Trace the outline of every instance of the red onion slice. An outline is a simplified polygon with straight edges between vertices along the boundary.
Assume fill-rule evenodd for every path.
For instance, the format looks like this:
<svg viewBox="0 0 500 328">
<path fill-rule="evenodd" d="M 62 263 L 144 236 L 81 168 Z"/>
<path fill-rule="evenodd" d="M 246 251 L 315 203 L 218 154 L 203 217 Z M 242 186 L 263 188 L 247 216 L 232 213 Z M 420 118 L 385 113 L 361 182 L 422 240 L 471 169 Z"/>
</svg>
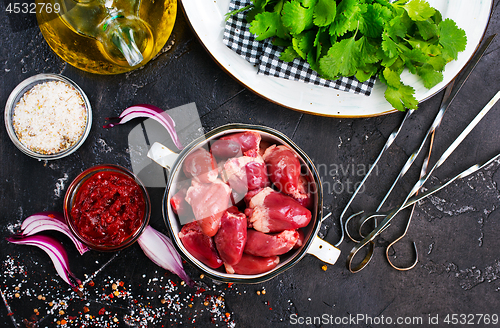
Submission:
<svg viewBox="0 0 500 328">
<path fill-rule="evenodd" d="M 137 241 L 147 257 L 153 261 L 154 263 L 163 268 L 178 275 L 183 280 L 191 287 L 193 287 L 195 283 L 186 273 L 183 268 L 181 257 L 175 249 L 170 239 L 150 226 L 148 226 L 143 232 Z"/>
<path fill-rule="evenodd" d="M 175 123 L 173 119 L 166 112 L 159 108 L 155 106 L 147 104 L 142 104 L 129 107 L 122 112 L 119 117 L 108 118 L 106 120 L 119 119 L 119 123 L 110 123 L 103 126 L 103 128 L 110 128 L 120 124 L 123 124 L 135 118 L 150 118 L 155 120 L 164 126 L 167 130 L 176 146 L 180 150 L 184 148 L 180 142 L 177 133 L 175 129 Z"/>
<path fill-rule="evenodd" d="M 58 231 L 63 233 L 71 239 L 75 245 L 80 254 L 82 255 L 90 249 L 77 239 L 74 235 L 70 230 L 64 219 L 63 213 L 57 212 L 40 212 L 30 216 L 24 220 L 21 226 L 21 230 L 20 234 L 23 236 L 31 236 L 40 232 L 48 230 L 53 230 Z"/>
<path fill-rule="evenodd" d="M 71 281 L 70 277 L 74 279 L 79 286 L 81 285 L 81 281 L 73 274 L 69 268 L 69 263 L 66 251 L 58 240 L 50 236 L 42 235 L 30 236 L 15 235 L 6 239 L 12 243 L 36 246 L 45 251 L 50 257 L 59 276 L 66 282 L 75 289 L 78 290 L 78 287 Z"/>
</svg>

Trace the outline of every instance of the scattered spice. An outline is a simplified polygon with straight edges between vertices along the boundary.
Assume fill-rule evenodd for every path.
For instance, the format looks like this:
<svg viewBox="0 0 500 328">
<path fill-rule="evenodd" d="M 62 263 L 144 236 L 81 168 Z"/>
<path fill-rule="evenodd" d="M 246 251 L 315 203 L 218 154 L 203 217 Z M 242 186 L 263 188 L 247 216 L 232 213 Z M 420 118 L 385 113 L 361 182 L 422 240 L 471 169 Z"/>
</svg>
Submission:
<svg viewBox="0 0 500 328">
<path fill-rule="evenodd" d="M 96 273 L 86 277 L 84 290 L 86 302 L 81 305 L 79 309 L 74 309 L 74 298 L 79 299 L 75 291 L 69 289 L 57 279 L 47 281 L 45 275 L 37 276 L 37 272 L 28 272 L 17 265 L 15 259 L 9 257 L 3 263 L 4 272 L 3 277 L 4 294 L 8 303 L 13 300 L 16 292 L 20 293 L 20 297 L 37 300 L 39 295 L 46 297 L 50 301 L 37 304 L 40 317 L 46 315 L 55 317 L 52 323 L 55 327 L 79 327 L 83 328 L 96 327 L 116 328 L 123 327 L 149 327 L 186 326 L 203 325 L 203 322 L 213 322 L 217 327 L 226 328 L 234 328 L 236 324 L 232 313 L 227 307 L 225 290 L 241 295 L 236 285 L 230 290 L 225 284 L 217 285 L 206 284 L 195 289 L 182 287 L 179 280 L 171 274 L 161 275 L 156 274 L 150 278 L 144 275 L 144 281 L 138 284 L 145 287 L 145 294 L 133 295 L 135 289 L 120 280 L 110 276 L 106 277 Z M 43 287 L 35 283 L 34 287 L 26 286 L 28 276 L 31 281 L 43 281 Z M 123 304 L 128 304 L 129 310 L 124 313 L 121 309 Z M 17 316 L 22 314 L 8 310 L 9 315 Z M 113 299 L 109 298 L 110 294 L 115 295 L 115 291 L 119 293 Z M 91 289 L 91 281 L 96 283 L 92 283 L 95 287 Z M 58 311 L 63 311 L 64 315 L 60 315 Z M 115 283 L 117 285 L 116 290 L 113 289 Z M 14 290 L 19 285 L 18 291 Z"/>
<path fill-rule="evenodd" d="M 325 265 L 323 265 L 322 268 L 323 271 L 327 271 L 327 266 Z"/>
</svg>

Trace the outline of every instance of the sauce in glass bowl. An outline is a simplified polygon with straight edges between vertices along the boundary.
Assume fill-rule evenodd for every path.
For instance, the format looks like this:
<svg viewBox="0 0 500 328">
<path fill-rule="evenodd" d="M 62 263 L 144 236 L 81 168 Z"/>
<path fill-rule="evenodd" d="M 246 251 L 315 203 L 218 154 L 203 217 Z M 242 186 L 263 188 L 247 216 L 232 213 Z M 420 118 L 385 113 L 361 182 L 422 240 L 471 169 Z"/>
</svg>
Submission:
<svg viewBox="0 0 500 328">
<path fill-rule="evenodd" d="M 114 165 L 101 165 L 86 170 L 75 179 L 70 186 L 66 195 L 64 212 L 68 224 L 75 235 L 89 247 L 99 250 L 116 250 L 124 248 L 133 243 L 139 236 L 148 223 L 150 211 L 149 198 L 143 185 L 132 173 L 125 169 Z"/>
</svg>

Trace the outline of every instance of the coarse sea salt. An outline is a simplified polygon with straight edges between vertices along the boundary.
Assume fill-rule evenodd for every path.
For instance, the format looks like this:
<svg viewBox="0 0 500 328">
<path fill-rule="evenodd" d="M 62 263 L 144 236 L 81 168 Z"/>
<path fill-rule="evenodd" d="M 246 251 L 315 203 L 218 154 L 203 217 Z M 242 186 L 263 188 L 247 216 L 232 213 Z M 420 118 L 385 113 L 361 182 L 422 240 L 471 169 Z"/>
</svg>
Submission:
<svg viewBox="0 0 500 328">
<path fill-rule="evenodd" d="M 42 154 L 55 154 L 67 149 L 76 144 L 85 131 L 87 120 L 87 113 L 83 99 L 81 95 L 77 90 L 67 83 L 60 81 L 50 81 L 38 84 L 24 94 L 14 109 L 13 118 L 13 124 L 15 132 L 20 142 L 33 151 Z"/>
</svg>

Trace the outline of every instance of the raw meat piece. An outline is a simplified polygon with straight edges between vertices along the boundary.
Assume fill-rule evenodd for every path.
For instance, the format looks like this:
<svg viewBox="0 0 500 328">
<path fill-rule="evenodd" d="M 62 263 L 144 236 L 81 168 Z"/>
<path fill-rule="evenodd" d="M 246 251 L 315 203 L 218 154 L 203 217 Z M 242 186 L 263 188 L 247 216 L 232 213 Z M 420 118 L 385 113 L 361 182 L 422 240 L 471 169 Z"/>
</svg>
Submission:
<svg viewBox="0 0 500 328">
<path fill-rule="evenodd" d="M 179 237 L 186 250 L 197 259 L 206 265 L 214 269 L 220 267 L 223 263 L 217 252 L 213 238 L 210 237 L 203 233 L 199 225 L 194 221 L 183 226 L 179 233 Z"/>
<path fill-rule="evenodd" d="M 284 254 L 291 250 L 297 242 L 300 234 L 295 230 L 285 230 L 279 233 L 271 234 L 263 233 L 252 229 L 248 229 L 247 236 L 247 241 L 244 249 L 244 253 L 256 256 L 266 257 Z"/>
<path fill-rule="evenodd" d="M 297 201 L 290 197 L 268 187 L 261 190 L 250 199 L 248 203 L 248 208 L 244 211 L 248 218 L 248 222 L 249 228 L 253 228 L 258 231 L 266 233 L 271 232 L 279 232 L 285 230 L 295 229 L 307 226 L 311 219 L 311 212 L 306 208 L 299 204 Z"/>
<path fill-rule="evenodd" d="M 259 151 L 259 148 L 261 137 L 259 133 L 254 131 L 244 131 L 246 132 L 236 133 L 230 134 L 222 137 L 218 140 L 229 140 L 237 142 L 241 145 L 241 149 L 244 155 L 246 155 L 245 153 L 254 149 L 256 155 Z"/>
<path fill-rule="evenodd" d="M 201 148 L 188 155 L 185 159 L 183 163 L 183 171 L 188 178 L 192 177 L 196 180 L 202 183 L 208 183 L 212 182 L 216 180 L 218 176 L 218 172 L 216 162 L 212 155 L 208 151 L 203 148 Z"/>
<path fill-rule="evenodd" d="M 239 262 L 243 253 L 247 238 L 247 219 L 244 213 L 239 212 L 237 208 L 234 206 L 228 209 L 221 218 L 221 225 L 217 233 L 214 237 L 216 248 L 221 258 L 225 264 L 233 265 Z"/>
<path fill-rule="evenodd" d="M 306 176 L 302 175 L 299 177 L 299 181 L 298 192 L 293 195 L 289 195 L 291 196 L 296 200 L 303 206 L 309 209 L 312 209 L 313 205 L 312 191 L 311 188 L 309 180 Z"/>
<path fill-rule="evenodd" d="M 244 199 L 246 206 L 247 207 L 249 207 L 250 202 L 252 198 L 263 190 L 265 188 L 259 188 L 261 189 L 257 189 L 249 191 L 248 192 L 245 196 Z"/>
<path fill-rule="evenodd" d="M 217 232 L 220 226 L 220 221 L 222 216 L 228 207 L 231 193 L 231 189 L 224 182 L 217 178 L 214 182 L 206 184 L 193 180 L 191 186 L 187 191 L 185 200 L 191 205 L 195 217 L 203 232 L 210 237 L 214 236 Z"/>
<path fill-rule="evenodd" d="M 171 205 L 174 212 L 180 216 L 183 216 L 188 214 L 192 214 L 192 212 L 188 203 L 186 202 L 185 197 L 188 189 L 190 185 L 190 181 L 186 180 L 185 180 L 180 183 L 180 186 L 177 192 L 171 197 L 170 202 Z"/>
<path fill-rule="evenodd" d="M 260 156 L 256 157 L 242 156 L 235 158 L 231 158 L 226 161 L 224 165 L 224 169 L 222 175 L 223 178 L 236 193 L 241 194 L 246 194 L 248 190 L 252 190 L 269 186 L 269 181 L 265 164 Z"/>
<path fill-rule="evenodd" d="M 266 272 L 271 270 L 275 268 L 279 262 L 279 256 L 265 257 L 259 257 L 244 253 L 240 261 L 235 265 L 229 265 L 225 264 L 226 271 L 229 273 L 243 274 L 247 275 L 252 274 L 258 274 Z"/>
<path fill-rule="evenodd" d="M 304 233 L 302 229 L 297 229 L 299 236 L 296 243 L 293 247 L 293 249 L 296 249 L 301 248 L 305 241 L 305 237 Z"/>
<path fill-rule="evenodd" d="M 308 205 L 312 203 L 310 195 L 307 194 L 308 189 L 307 180 L 301 180 L 301 165 L 299 160 L 295 153 L 288 147 L 284 145 L 272 145 L 266 149 L 263 158 L 267 165 L 267 169 L 269 174 L 269 178 L 276 188 L 280 191 L 294 198 L 304 205 Z"/>
<path fill-rule="evenodd" d="M 225 159 L 242 155 L 241 145 L 237 142 L 232 140 L 217 140 L 212 143 L 210 148 L 211 152 L 214 156 L 218 158 Z"/>
<path fill-rule="evenodd" d="M 268 166 L 268 171 L 271 182 L 275 185 L 277 189 L 289 195 L 298 192 L 299 179 L 300 175 L 300 162 L 296 155 L 287 146 L 281 145 L 277 146 L 272 144 L 265 152 L 263 157 L 265 162 Z"/>
</svg>

